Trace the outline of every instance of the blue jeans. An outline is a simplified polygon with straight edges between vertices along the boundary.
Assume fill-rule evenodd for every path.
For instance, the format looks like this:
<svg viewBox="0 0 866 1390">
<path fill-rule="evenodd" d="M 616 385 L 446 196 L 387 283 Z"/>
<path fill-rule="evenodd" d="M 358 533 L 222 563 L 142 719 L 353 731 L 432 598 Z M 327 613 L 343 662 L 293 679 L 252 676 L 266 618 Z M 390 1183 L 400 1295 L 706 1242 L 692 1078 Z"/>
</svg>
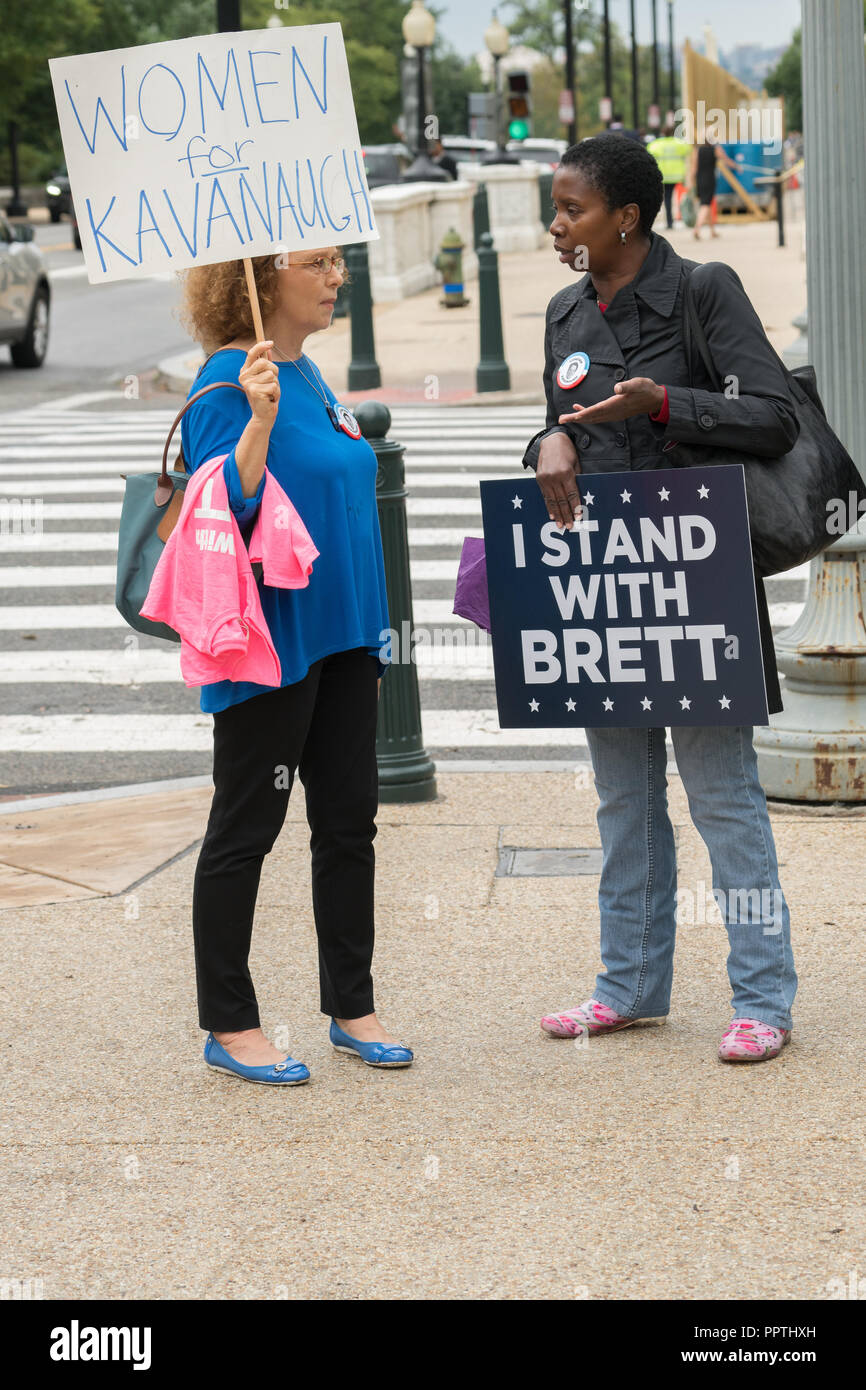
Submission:
<svg viewBox="0 0 866 1390">
<path fill-rule="evenodd" d="M 634 1018 L 662 1017 L 669 1013 L 676 929 L 677 877 L 674 835 L 667 808 L 665 729 L 586 729 L 600 804 L 597 817 L 604 855 L 599 894 L 602 960 L 606 971 L 598 975 L 594 997 L 621 1014 Z M 735 1015 L 753 1018 L 777 1027 L 792 1028 L 791 1009 L 797 985 L 791 946 L 788 909 L 779 882 L 776 853 L 750 727 L 683 727 L 671 729 L 676 762 L 688 799 L 691 818 L 708 849 L 712 867 L 713 894 L 728 932 L 730 947 L 727 964 Z"/>
</svg>

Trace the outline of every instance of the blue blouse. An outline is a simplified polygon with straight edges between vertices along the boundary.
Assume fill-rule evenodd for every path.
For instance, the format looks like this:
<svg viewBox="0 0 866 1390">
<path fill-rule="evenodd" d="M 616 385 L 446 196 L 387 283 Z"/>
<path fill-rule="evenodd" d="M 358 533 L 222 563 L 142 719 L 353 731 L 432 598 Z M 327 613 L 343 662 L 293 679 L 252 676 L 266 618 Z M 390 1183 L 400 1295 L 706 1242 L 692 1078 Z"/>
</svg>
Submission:
<svg viewBox="0 0 866 1390">
<path fill-rule="evenodd" d="M 381 653 L 389 626 L 385 574 L 375 490 L 377 459 L 364 436 L 356 439 L 333 427 L 322 398 L 302 374 L 314 382 L 332 403 L 337 400 L 309 358 L 302 354 L 297 367 L 291 361 L 279 362 L 280 401 L 267 452 L 266 467 L 289 496 L 319 551 L 306 588 L 290 590 L 257 583 L 264 615 L 281 666 L 281 687 L 301 680 L 316 660 L 337 652 L 364 646 L 377 659 L 381 675 L 387 667 Z M 247 543 L 264 490 L 264 473 L 254 497 L 244 496 L 234 449 L 251 415 L 247 399 L 236 390 L 211 391 L 182 418 L 181 437 L 188 473 L 216 455 L 227 454 L 223 468 L 231 508 Z M 201 686 L 200 708 L 214 713 L 275 687 L 224 680 Z M 210 383 L 223 380 L 237 381 L 247 354 L 242 349 L 225 348 L 210 357 L 188 394 Z"/>
</svg>

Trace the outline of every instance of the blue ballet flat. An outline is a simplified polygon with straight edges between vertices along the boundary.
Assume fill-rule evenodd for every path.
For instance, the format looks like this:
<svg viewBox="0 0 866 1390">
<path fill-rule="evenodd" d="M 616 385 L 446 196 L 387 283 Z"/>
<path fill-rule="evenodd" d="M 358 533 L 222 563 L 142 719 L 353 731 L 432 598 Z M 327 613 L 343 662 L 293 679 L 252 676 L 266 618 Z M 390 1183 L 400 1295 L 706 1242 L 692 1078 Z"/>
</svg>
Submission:
<svg viewBox="0 0 866 1390">
<path fill-rule="evenodd" d="M 204 1060 L 211 1069 L 240 1077 L 245 1080 L 265 1084 L 290 1085 L 302 1085 L 310 1080 L 310 1071 L 305 1065 L 289 1057 L 285 1061 L 269 1065 L 255 1066 L 244 1065 L 231 1056 L 218 1042 L 210 1032 L 204 1046 Z"/>
<path fill-rule="evenodd" d="M 332 1017 L 329 1032 L 330 1042 L 336 1051 L 343 1054 L 356 1055 L 368 1066 L 388 1068 L 401 1068 L 411 1066 L 415 1057 L 412 1050 L 404 1044 L 386 1044 L 379 1042 L 366 1042 L 353 1038 L 338 1026 Z"/>
</svg>

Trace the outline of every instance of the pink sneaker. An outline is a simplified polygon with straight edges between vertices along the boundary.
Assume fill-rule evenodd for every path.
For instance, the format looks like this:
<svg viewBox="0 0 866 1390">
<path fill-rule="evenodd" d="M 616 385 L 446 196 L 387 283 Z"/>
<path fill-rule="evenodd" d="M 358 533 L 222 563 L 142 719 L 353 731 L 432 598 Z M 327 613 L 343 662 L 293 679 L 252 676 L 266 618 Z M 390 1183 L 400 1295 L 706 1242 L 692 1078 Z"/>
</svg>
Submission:
<svg viewBox="0 0 866 1390">
<path fill-rule="evenodd" d="M 722 1037 L 718 1052 L 719 1058 L 724 1061 L 745 1062 L 759 1062 L 776 1057 L 790 1040 L 791 1030 L 774 1027 L 751 1018 L 736 1017 L 731 1020 Z"/>
<path fill-rule="evenodd" d="M 593 1035 L 609 1033 L 631 1026 L 665 1022 L 663 1018 L 649 1018 L 633 1019 L 621 1015 L 592 997 L 583 1004 L 575 1008 L 546 1016 L 541 1019 L 540 1026 L 547 1035 L 558 1037 L 576 1037 L 586 1033 Z"/>
</svg>

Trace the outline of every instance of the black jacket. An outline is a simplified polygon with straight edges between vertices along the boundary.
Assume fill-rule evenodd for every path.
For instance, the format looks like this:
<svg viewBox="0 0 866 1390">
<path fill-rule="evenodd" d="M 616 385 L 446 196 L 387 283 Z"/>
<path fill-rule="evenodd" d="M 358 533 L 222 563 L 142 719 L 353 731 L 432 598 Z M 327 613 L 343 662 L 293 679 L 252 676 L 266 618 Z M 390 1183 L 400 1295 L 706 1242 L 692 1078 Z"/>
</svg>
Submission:
<svg viewBox="0 0 866 1390">
<path fill-rule="evenodd" d="M 727 389 L 724 394 L 715 391 L 700 360 L 687 364 L 683 337 L 682 300 L 684 278 L 697 264 L 680 257 L 665 239 L 652 232 L 650 251 L 634 280 L 619 290 L 605 313 L 598 311 L 596 292 L 589 274 L 555 294 L 547 306 L 543 380 L 547 406 L 546 427 L 530 440 L 523 458 L 524 467 L 536 468 L 541 440 L 548 434 L 563 429 L 574 441 L 582 470 L 588 473 L 677 466 L 675 441 L 706 447 L 708 462 L 720 461 L 719 452 L 729 448 L 773 459 L 791 450 L 800 428 L 781 367 L 735 271 L 722 262 L 711 263 L 695 284 L 694 302 L 717 370 Z M 667 388 L 670 414 L 667 424 L 659 424 L 643 414 L 621 422 L 558 425 L 558 416 L 577 404 L 588 406 L 612 396 L 615 383 L 628 377 L 648 377 Z M 782 705 L 764 582 L 755 578 L 769 712 L 778 712 Z M 557 385 L 554 373 L 563 359 L 579 349 L 588 353 L 591 368 L 578 386 L 566 391 Z"/>
</svg>

